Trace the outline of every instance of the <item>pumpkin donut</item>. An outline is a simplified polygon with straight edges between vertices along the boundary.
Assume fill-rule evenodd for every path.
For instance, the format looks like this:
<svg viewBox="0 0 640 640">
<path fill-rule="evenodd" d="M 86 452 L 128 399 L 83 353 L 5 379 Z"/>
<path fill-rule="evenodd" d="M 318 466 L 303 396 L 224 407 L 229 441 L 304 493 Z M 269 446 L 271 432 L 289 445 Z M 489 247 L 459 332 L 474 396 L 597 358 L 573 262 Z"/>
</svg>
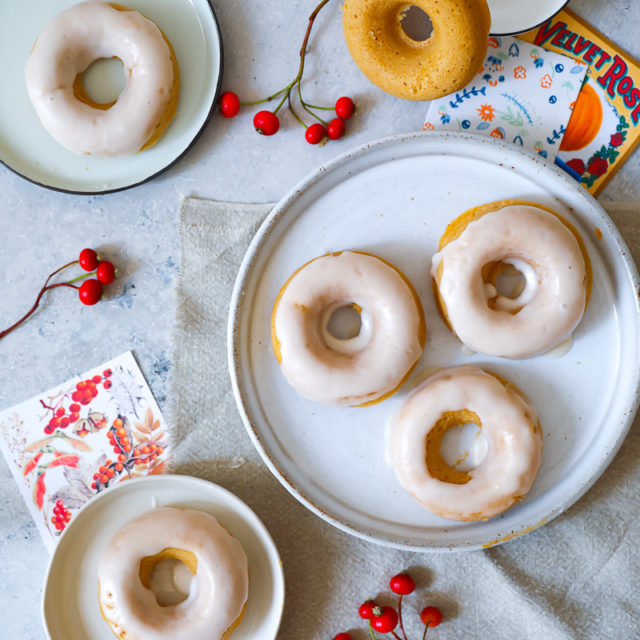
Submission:
<svg viewBox="0 0 640 640">
<path fill-rule="evenodd" d="M 395 96 L 411 100 L 432 100 L 459 90 L 468 84 L 481 67 L 486 52 L 490 25 L 490 14 L 486 0 L 416 0 L 410 3 L 405 0 L 346 0 L 343 9 L 343 25 L 346 42 L 354 60 L 368 79 L 385 91 Z M 431 18 L 433 29 L 431 36 L 425 41 L 415 41 L 405 33 L 401 24 L 405 13 L 413 5 L 422 10 Z"/>
<path fill-rule="evenodd" d="M 495 356 L 511 358 L 526 358 L 546 352 L 569 338 L 581 320 L 589 299 L 593 278 L 590 260 L 580 234 L 568 221 L 543 205 L 514 200 L 495 202 L 473 208 L 460 215 L 449 224 L 440 241 L 439 251 L 433 256 L 431 272 L 436 300 L 443 318 L 464 344 L 474 351 Z M 513 268 L 524 277 L 524 286 L 510 295 L 502 295 L 496 286 L 497 276 Z"/>
</svg>

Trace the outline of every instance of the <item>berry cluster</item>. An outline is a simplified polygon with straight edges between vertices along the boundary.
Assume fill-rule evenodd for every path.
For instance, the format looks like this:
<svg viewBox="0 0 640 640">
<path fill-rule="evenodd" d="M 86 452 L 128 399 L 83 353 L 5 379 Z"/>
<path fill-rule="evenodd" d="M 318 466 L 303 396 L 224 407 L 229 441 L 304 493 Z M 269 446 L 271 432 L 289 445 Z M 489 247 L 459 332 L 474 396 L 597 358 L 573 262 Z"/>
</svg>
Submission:
<svg viewBox="0 0 640 640">
<path fill-rule="evenodd" d="M 24 322 L 36 311 L 43 296 L 47 291 L 61 287 L 67 287 L 77 290 L 80 301 L 86 305 L 95 305 L 100 299 L 103 292 L 103 285 L 111 284 L 117 275 L 117 271 L 112 263 L 101 259 L 93 249 L 85 248 L 80 253 L 78 260 L 71 261 L 54 271 L 48 276 L 37 297 L 31 309 L 21 318 L 8 328 L 0 332 L 0 340 Z M 64 270 L 76 264 L 80 265 L 83 270 L 90 272 L 67 281 L 53 284 L 49 284 L 52 277 Z M 82 285 L 73 284 L 83 279 Z M 90 276 L 95 276 L 95 278 L 86 279 Z"/>
<path fill-rule="evenodd" d="M 345 122 L 353 115 L 355 108 L 352 99 L 346 96 L 338 99 L 334 107 L 320 106 L 307 103 L 302 96 L 301 83 L 307 51 L 307 46 L 312 26 L 318 13 L 329 0 L 322 0 L 310 16 L 307 28 L 300 52 L 300 64 L 297 74 L 291 82 L 282 89 L 266 98 L 250 102 L 241 102 L 234 92 L 228 91 L 222 94 L 219 105 L 220 113 L 227 118 L 235 117 L 239 112 L 241 106 L 252 106 L 265 103 L 280 97 L 279 103 L 273 111 L 263 110 L 256 113 L 253 120 L 254 127 L 259 134 L 267 136 L 275 135 L 281 126 L 277 114 L 286 101 L 289 110 L 294 117 L 305 129 L 305 138 L 308 143 L 315 145 L 328 139 L 335 140 L 341 138 L 345 132 Z M 292 93 L 297 87 L 297 97 L 302 109 L 318 121 L 308 126 L 294 108 L 292 102 Z M 315 111 L 331 111 L 335 109 L 336 117 L 327 122 L 319 116 Z"/>
<path fill-rule="evenodd" d="M 89 379 L 79 381 L 71 394 L 72 403 L 66 408 L 61 404 L 56 407 L 47 405 L 44 401 L 40 401 L 43 407 L 51 411 L 51 417 L 43 430 L 47 435 L 51 435 L 56 429 L 64 429 L 75 424 L 80 418 L 80 414 L 82 407 L 87 405 L 98 395 L 98 386 L 101 382 L 104 389 L 108 389 L 113 385 L 109 379 L 112 374 L 112 370 L 108 369 L 103 372 L 102 376 L 96 375 Z M 90 432 L 86 429 L 78 431 L 78 435 L 85 435 Z M 95 427 L 100 428 L 107 425 L 106 424 L 94 424 Z"/>
<path fill-rule="evenodd" d="M 58 499 L 55 504 L 53 510 L 53 514 L 51 521 L 55 527 L 58 532 L 62 532 L 62 531 L 71 518 L 71 514 L 67 508 L 66 508 L 62 499 Z"/>
<path fill-rule="evenodd" d="M 93 475 L 92 489 L 99 491 L 107 487 L 112 479 L 125 471 L 128 475 L 134 466 L 151 465 L 164 451 L 164 447 L 150 440 L 134 446 L 133 437 L 127 425 L 127 421 L 122 416 L 118 416 L 113 422 L 107 433 L 107 438 L 117 457 L 113 460 L 109 459 L 102 465 L 98 469 Z"/>
<path fill-rule="evenodd" d="M 374 640 L 376 637 L 374 631 L 385 634 L 389 633 L 397 640 L 407 639 L 402 619 L 402 605 L 403 597 L 412 593 L 415 589 L 415 583 L 412 577 L 405 571 L 392 577 L 389 583 L 389 587 L 393 593 L 398 595 L 397 609 L 390 606 L 382 606 L 370 599 L 361 604 L 358 610 L 359 616 L 368 622 L 370 634 Z M 422 639 L 424 640 L 430 627 L 437 627 L 442 621 L 442 613 L 436 606 L 428 606 L 423 608 L 420 614 L 421 620 L 425 627 Z M 343 632 L 336 635 L 333 640 L 353 640 L 348 633 Z M 394 631 L 399 626 L 402 638 Z"/>
</svg>

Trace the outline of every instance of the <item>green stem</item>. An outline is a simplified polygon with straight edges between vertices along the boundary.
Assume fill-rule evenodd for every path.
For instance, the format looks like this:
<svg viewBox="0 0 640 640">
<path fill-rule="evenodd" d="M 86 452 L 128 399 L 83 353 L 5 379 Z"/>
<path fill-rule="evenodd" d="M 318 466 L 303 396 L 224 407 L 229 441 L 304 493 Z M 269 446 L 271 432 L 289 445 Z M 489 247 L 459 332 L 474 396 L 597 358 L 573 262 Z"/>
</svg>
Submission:
<svg viewBox="0 0 640 640">
<path fill-rule="evenodd" d="M 372 624 L 371 626 L 371 622 L 369 619 L 368 625 L 369 631 L 371 636 L 373 640 L 377 640 L 377 639 L 373 631 Z"/>
<path fill-rule="evenodd" d="M 94 272 L 90 272 L 86 273 L 66 282 L 66 284 L 71 284 L 78 281 L 82 280 L 91 276 L 95 276 L 97 272 L 93 271 Z"/>
<path fill-rule="evenodd" d="M 306 106 L 313 109 L 324 110 L 330 111 L 334 110 L 335 107 L 331 106 L 329 107 L 325 106 L 313 105 L 307 102 L 305 102 Z"/>
<path fill-rule="evenodd" d="M 275 93 L 271 95 L 266 98 L 259 100 L 247 102 L 241 102 L 240 105 L 243 106 L 253 106 L 267 102 L 269 102 L 274 99 L 289 88 L 289 84 L 286 87 Z"/>
<path fill-rule="evenodd" d="M 297 82 L 298 91 L 298 95 L 300 103 L 304 110 L 321 123 L 326 127 L 328 126 L 327 122 L 326 122 L 310 110 L 305 102 L 302 97 L 301 93 L 301 89 L 300 85 L 302 85 L 299 78 Z"/>
<path fill-rule="evenodd" d="M 51 278 L 58 273 L 68 267 L 79 263 L 79 260 L 74 260 L 64 265 L 58 269 L 52 272 L 47 278 L 43 286 L 43 289 L 46 288 Z"/>
<path fill-rule="evenodd" d="M 402 615 L 402 606 L 403 596 L 404 595 L 400 594 L 398 600 L 398 612 L 399 624 L 404 640 L 407 640 L 407 638 L 403 624 Z"/>
<path fill-rule="evenodd" d="M 306 129 L 308 126 L 302 120 L 294 109 L 291 103 L 290 93 L 288 99 L 288 107 L 290 111 L 298 122 Z"/>
</svg>

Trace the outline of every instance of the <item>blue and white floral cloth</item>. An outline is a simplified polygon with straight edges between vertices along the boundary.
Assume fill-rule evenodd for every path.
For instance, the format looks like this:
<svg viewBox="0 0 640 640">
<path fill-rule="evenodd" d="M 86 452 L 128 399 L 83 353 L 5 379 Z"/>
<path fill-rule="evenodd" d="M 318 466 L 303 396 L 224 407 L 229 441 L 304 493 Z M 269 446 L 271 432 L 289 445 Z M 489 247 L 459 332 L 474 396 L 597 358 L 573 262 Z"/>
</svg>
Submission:
<svg viewBox="0 0 640 640">
<path fill-rule="evenodd" d="M 513 143 L 554 162 L 574 105 L 587 71 L 587 65 L 515 38 L 491 36 L 483 68 L 463 90 L 431 102 L 423 129 L 463 131 L 487 135 Z"/>
</svg>

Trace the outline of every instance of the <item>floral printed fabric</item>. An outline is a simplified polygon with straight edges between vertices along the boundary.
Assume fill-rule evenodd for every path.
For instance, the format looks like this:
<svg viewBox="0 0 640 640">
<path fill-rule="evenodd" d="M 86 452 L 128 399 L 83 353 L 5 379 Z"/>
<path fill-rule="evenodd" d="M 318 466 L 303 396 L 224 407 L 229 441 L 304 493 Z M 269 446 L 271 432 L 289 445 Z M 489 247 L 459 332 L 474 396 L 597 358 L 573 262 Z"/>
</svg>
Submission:
<svg viewBox="0 0 640 640">
<path fill-rule="evenodd" d="M 430 103 L 423 130 L 452 130 L 487 135 L 516 144 L 553 162 L 557 153 L 575 102 L 585 77 L 587 66 L 562 55 L 554 53 L 515 38 L 490 36 L 487 56 L 482 69 L 465 89 Z"/>
<path fill-rule="evenodd" d="M 61 385 L 0 413 L 0 446 L 46 545 L 52 551 L 60 535 L 75 514 L 89 499 L 112 484 L 131 477 L 166 472 L 170 454 L 167 428 L 149 388 L 132 354 L 128 352 Z"/>
</svg>

